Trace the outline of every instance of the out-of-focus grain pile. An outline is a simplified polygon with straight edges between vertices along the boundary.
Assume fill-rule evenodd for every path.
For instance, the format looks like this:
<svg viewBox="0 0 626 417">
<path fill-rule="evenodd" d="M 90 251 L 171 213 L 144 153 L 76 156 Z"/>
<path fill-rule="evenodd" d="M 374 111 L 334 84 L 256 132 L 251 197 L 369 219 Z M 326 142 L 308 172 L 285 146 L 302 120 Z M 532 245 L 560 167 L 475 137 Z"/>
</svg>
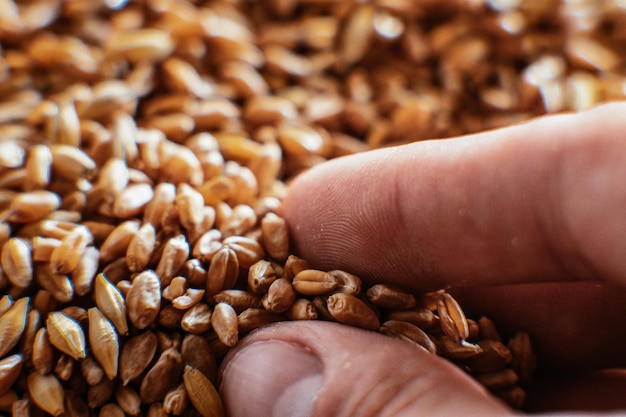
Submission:
<svg viewBox="0 0 626 417">
<path fill-rule="evenodd" d="M 74 416 L 163 415 L 223 415 L 214 385 L 217 364 L 229 348 L 252 329 L 279 320 L 318 319 L 331 320 L 395 336 L 454 361 L 504 400 L 519 407 L 535 361 L 527 334 L 521 332 L 504 342 L 489 319 L 468 320 L 454 300 L 444 292 L 414 295 L 381 284 L 362 289 L 360 278 L 343 271 L 317 271 L 289 253 L 287 226 L 276 213 L 290 177 L 324 160 L 372 148 L 428 138 L 450 136 L 508 124 L 550 111 L 584 109 L 600 101 L 622 98 L 626 90 L 623 66 L 626 35 L 626 3 L 617 1 L 492 0 L 380 0 L 376 1 L 304 0 L 186 2 L 173 0 L 114 1 L 40 0 L 17 2 L 0 0 L 0 412 L 21 416 L 46 414 Z"/>
</svg>

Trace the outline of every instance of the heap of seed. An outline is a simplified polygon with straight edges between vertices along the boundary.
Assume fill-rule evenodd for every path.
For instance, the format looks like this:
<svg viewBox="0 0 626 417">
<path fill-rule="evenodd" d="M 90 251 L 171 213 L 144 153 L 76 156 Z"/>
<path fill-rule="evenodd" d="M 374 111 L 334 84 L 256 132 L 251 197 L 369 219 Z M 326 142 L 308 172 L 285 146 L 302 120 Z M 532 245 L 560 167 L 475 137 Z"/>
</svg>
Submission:
<svg viewBox="0 0 626 417">
<path fill-rule="evenodd" d="M 275 212 L 293 175 L 328 159 L 386 145 L 434 137 L 444 137 L 504 125 L 549 111 L 581 109 L 625 95 L 626 11 L 620 1 L 492 0 L 376 0 L 270 0 L 266 1 L 98 0 L 0 0 L 0 412 L 27 416 L 224 415 L 215 385 L 217 366 L 227 351 L 252 329 L 282 320 L 330 320 L 394 336 L 456 363 L 507 403 L 520 407 L 535 361 L 528 334 L 521 332 L 504 341 L 488 318 L 467 319 L 454 299 L 444 291 L 415 295 L 382 284 L 362 288 L 361 279 L 345 271 L 318 271 L 290 253 L 286 223 Z"/>
</svg>

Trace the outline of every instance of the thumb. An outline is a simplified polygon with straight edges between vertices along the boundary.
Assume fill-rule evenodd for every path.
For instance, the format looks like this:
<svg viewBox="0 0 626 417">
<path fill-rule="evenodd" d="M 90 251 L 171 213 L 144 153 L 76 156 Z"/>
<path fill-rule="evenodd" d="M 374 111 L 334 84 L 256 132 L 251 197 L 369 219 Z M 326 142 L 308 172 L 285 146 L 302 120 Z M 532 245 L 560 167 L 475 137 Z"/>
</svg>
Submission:
<svg viewBox="0 0 626 417">
<path fill-rule="evenodd" d="M 259 330 L 248 337 L 226 357 L 222 368 L 220 389 L 228 415 L 232 417 L 315 417 L 354 416 L 373 417 L 377 416 L 462 415 L 471 409 L 473 415 L 512 415 L 513 413 L 460 370 L 444 360 L 402 341 L 371 332 L 326 322 L 284 322 Z"/>
</svg>

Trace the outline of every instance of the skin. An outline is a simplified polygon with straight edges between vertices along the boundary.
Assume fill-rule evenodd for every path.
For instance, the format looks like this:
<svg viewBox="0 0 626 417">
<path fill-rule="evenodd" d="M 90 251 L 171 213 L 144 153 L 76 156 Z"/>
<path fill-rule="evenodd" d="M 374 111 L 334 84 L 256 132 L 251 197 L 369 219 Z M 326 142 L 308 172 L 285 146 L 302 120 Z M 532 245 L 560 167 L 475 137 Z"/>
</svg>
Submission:
<svg viewBox="0 0 626 417">
<path fill-rule="evenodd" d="M 626 295 L 626 215 L 626 140 L 624 136 L 626 103 L 611 103 L 583 113 L 545 117 L 514 127 L 454 139 L 426 141 L 354 155 L 320 165 L 294 180 L 282 209 L 291 230 L 293 250 L 320 269 L 343 269 L 359 275 L 367 282 L 388 282 L 418 292 L 448 287 L 469 314 L 484 314 L 496 320 L 502 331 L 526 329 L 535 343 L 542 371 L 528 393 L 528 411 L 571 412 L 578 409 L 590 412 L 626 410 L 624 372 L 599 370 L 624 366 Z M 506 415 L 512 413 L 449 363 L 375 334 L 328 323 L 284 323 L 254 333 L 227 357 L 222 369 L 221 388 L 229 415 L 240 417 L 251 415 L 364 416 L 446 415 Z M 299 410 L 289 409 L 284 392 L 314 395 L 309 401 L 301 400 Z M 253 380 L 263 374 L 262 380 L 245 387 L 234 381 Z"/>
</svg>

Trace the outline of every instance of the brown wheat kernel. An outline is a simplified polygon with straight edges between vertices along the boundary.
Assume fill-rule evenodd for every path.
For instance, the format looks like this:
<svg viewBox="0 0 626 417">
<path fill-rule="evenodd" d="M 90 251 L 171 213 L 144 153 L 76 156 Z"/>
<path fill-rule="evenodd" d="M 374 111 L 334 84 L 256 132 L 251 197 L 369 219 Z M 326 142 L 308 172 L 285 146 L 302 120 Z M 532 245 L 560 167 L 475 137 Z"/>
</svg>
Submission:
<svg viewBox="0 0 626 417">
<path fill-rule="evenodd" d="M 333 291 L 349 294 L 356 295 L 361 293 L 362 284 L 361 279 L 357 276 L 341 270 L 332 270 L 327 272 L 336 279 L 338 283 L 338 287 Z"/>
<path fill-rule="evenodd" d="M 82 359 L 86 356 L 86 345 L 85 336 L 80 324 L 71 318 L 60 312 L 51 312 L 48 316 L 46 323 L 50 340 L 53 346 L 77 360 Z"/>
<path fill-rule="evenodd" d="M 189 245 L 184 235 L 180 234 L 167 240 L 155 272 L 159 276 L 161 286 L 166 286 L 185 263 L 189 255 L 190 250 Z"/>
<path fill-rule="evenodd" d="M 432 311 L 428 309 L 419 307 L 407 310 L 391 311 L 386 316 L 392 320 L 405 321 L 413 324 L 422 329 L 429 329 L 438 323 L 438 319 Z"/>
<path fill-rule="evenodd" d="M 277 278 L 276 273 L 272 265 L 269 261 L 261 260 L 249 267 L 248 276 L 248 288 L 252 293 L 260 295 L 266 293 L 270 286 Z"/>
<path fill-rule="evenodd" d="M 171 304 L 162 308 L 159 313 L 156 322 L 162 327 L 166 329 L 174 330 L 180 327 L 184 313 L 184 311 L 176 308 Z"/>
<path fill-rule="evenodd" d="M 222 248 L 216 251 L 211 260 L 207 274 L 205 286 L 205 296 L 208 301 L 218 293 L 224 289 L 231 288 L 236 282 L 239 272 L 239 262 L 235 251 L 231 248 L 227 246 L 223 246 Z"/>
<path fill-rule="evenodd" d="M 27 399 L 17 400 L 11 404 L 10 410 L 13 417 L 30 417 L 30 410 L 29 412 L 30 405 L 30 401 Z"/>
<path fill-rule="evenodd" d="M 32 282 L 33 270 L 30 245 L 22 239 L 16 238 L 11 238 L 3 245 L 0 256 L 2 268 L 7 277 L 12 284 L 20 288 L 26 288 Z"/>
<path fill-rule="evenodd" d="M 87 355 L 82 361 L 80 361 L 81 372 L 84 378 L 88 385 L 94 385 L 100 382 L 104 376 L 104 371 L 95 359 L 91 355 Z"/>
<path fill-rule="evenodd" d="M 219 303 L 223 302 L 232 306 L 238 314 L 248 308 L 258 308 L 262 307 L 261 297 L 247 291 L 235 289 L 230 289 L 221 291 L 213 297 L 214 303 Z"/>
<path fill-rule="evenodd" d="M 294 277 L 300 272 L 304 270 L 311 269 L 309 262 L 305 260 L 294 255 L 289 255 L 285 262 L 284 271 L 286 277 L 293 280 Z"/>
<path fill-rule="evenodd" d="M 98 261 L 100 254 L 96 247 L 87 247 L 85 250 L 77 265 L 70 275 L 75 294 L 79 296 L 83 296 L 92 288 L 93 280 L 96 275 L 98 267 Z"/>
<path fill-rule="evenodd" d="M 168 391 L 174 387 L 180 382 L 183 366 L 181 355 L 175 348 L 169 348 L 162 353 L 155 364 L 147 373 L 142 380 L 140 388 L 140 396 L 143 403 L 152 403 L 158 401 L 162 401 Z"/>
<path fill-rule="evenodd" d="M 311 269 L 307 269 L 299 272 L 293 277 L 293 287 L 298 293 L 311 296 L 327 294 L 336 289 L 340 285 L 335 277 L 335 276 L 323 271 Z"/>
<path fill-rule="evenodd" d="M 33 261 L 38 262 L 49 262 L 53 251 L 56 248 L 61 244 L 61 240 L 53 238 L 49 238 L 37 236 L 33 238 L 31 245 L 32 249 L 31 253 Z"/>
<path fill-rule="evenodd" d="M 54 351 L 48 335 L 48 332 L 46 328 L 40 328 L 36 334 L 33 343 L 32 361 L 34 369 L 42 375 L 45 375 L 51 372 L 53 365 Z"/>
<path fill-rule="evenodd" d="M 237 317 L 237 324 L 238 330 L 242 333 L 246 333 L 266 325 L 284 320 L 284 316 L 281 314 L 268 311 L 264 309 L 251 307 L 244 310 Z"/>
<path fill-rule="evenodd" d="M 37 190 L 18 194 L 14 197 L 9 208 L 10 214 L 7 220 L 18 223 L 29 223 L 43 218 L 58 208 L 61 203 L 59 196 L 49 191 L 41 190 Z"/>
<path fill-rule="evenodd" d="M 187 406 L 189 400 L 188 397 L 187 392 L 183 383 L 181 383 L 176 387 L 167 392 L 163 400 L 163 407 L 164 411 L 173 415 L 181 415 Z"/>
<path fill-rule="evenodd" d="M 13 303 L 13 304 L 0 318 L 0 345 L 0 357 L 4 357 L 18 342 L 23 333 L 26 323 L 29 300 L 28 298 L 21 298 Z"/>
<path fill-rule="evenodd" d="M 512 355 L 511 367 L 519 375 L 520 383 L 523 384 L 527 384 L 530 380 L 534 372 L 537 365 L 537 359 L 532 346 L 528 333 L 519 331 L 515 333 L 509 340 L 507 346 Z"/>
<path fill-rule="evenodd" d="M 14 354 L 4 358 L 0 360 L 0 396 L 8 392 L 20 374 L 24 363 L 24 357 L 20 354 Z"/>
<path fill-rule="evenodd" d="M 385 284 L 376 284 L 368 289 L 366 293 L 368 300 L 378 307 L 397 310 L 403 310 L 412 308 L 416 306 L 416 302 L 415 297 L 411 294 L 398 288 Z"/>
<path fill-rule="evenodd" d="M 456 301 L 447 293 L 441 293 L 440 297 L 437 301 L 437 311 L 442 329 L 446 335 L 458 343 L 462 340 L 466 340 L 469 335 L 469 329 L 466 318 L 462 310 Z"/>
<path fill-rule="evenodd" d="M 182 337 L 180 333 L 175 332 L 171 332 L 164 330 L 160 330 L 156 332 L 158 351 L 163 351 L 172 348 L 180 352 L 180 347 L 182 343 Z"/>
<path fill-rule="evenodd" d="M 7 311 L 8 311 L 13 304 L 13 300 L 11 296 L 7 294 L 6 294 L 1 298 L 0 299 L 0 316 L 1 316 Z"/>
<path fill-rule="evenodd" d="M 263 307 L 268 311 L 279 313 L 284 313 L 289 309 L 296 299 L 296 294 L 290 281 L 286 278 L 278 278 L 270 285 L 266 293 L 263 295 L 262 302 Z"/>
<path fill-rule="evenodd" d="M 154 271 L 146 270 L 137 275 L 133 280 L 131 288 L 126 297 L 127 314 L 130 321 L 137 329 L 144 329 L 154 321 L 158 315 L 161 304 L 161 284 L 157 275 Z"/>
<path fill-rule="evenodd" d="M 67 390 L 65 392 L 65 413 L 67 416 L 76 417 L 88 415 L 89 411 L 88 407 L 84 399 L 77 393 L 73 391 Z"/>
<path fill-rule="evenodd" d="M 56 299 L 47 291 L 41 288 L 36 294 L 34 298 L 32 304 L 33 308 L 40 312 L 40 314 L 44 315 L 48 314 L 56 309 L 58 303 Z"/>
<path fill-rule="evenodd" d="M 107 237 L 100 247 L 100 261 L 106 263 L 123 256 L 127 252 L 129 244 L 138 232 L 140 225 L 138 221 L 134 220 L 128 220 L 119 224 Z"/>
<path fill-rule="evenodd" d="M 118 194 L 117 195 L 113 203 L 111 215 L 121 219 L 126 219 L 135 217 L 141 213 L 153 197 L 154 192 L 152 186 L 148 184 L 139 183 L 141 184 L 131 184 Z"/>
<path fill-rule="evenodd" d="M 406 341 L 415 344 L 429 352 L 435 354 L 439 353 L 438 352 L 437 346 L 425 332 L 418 327 L 408 322 L 390 320 L 383 323 L 380 328 L 380 332 Z"/>
<path fill-rule="evenodd" d="M 120 291 L 109 281 L 102 272 L 96 277 L 94 285 L 94 297 L 97 305 L 100 310 L 115 326 L 120 335 L 128 335 L 128 326 L 126 316 L 126 306 L 124 298 Z"/>
<path fill-rule="evenodd" d="M 24 188 L 26 191 L 39 190 L 45 188 L 50 182 L 50 174 L 52 162 L 52 155 L 48 147 L 44 145 L 33 145 L 29 150 L 28 158 L 25 165 L 27 173 L 25 180 Z"/>
<path fill-rule="evenodd" d="M 81 178 L 89 178 L 93 175 L 96 165 L 92 158 L 78 148 L 69 145 L 61 144 L 55 144 L 50 147 L 52 158 L 51 170 L 53 175 L 57 175 L 70 181 L 77 180 Z"/>
<path fill-rule="evenodd" d="M 286 316 L 291 320 L 315 320 L 318 318 L 318 314 L 316 308 L 310 300 L 303 298 L 297 298 L 292 304 L 286 312 Z"/>
<path fill-rule="evenodd" d="M 57 378 L 53 375 L 49 375 L 43 376 L 36 372 L 31 372 L 28 376 L 27 381 L 28 391 L 30 395 L 30 399 L 41 409 L 46 412 L 55 416 L 59 416 L 63 414 L 64 410 L 64 392 L 61 384 Z"/>
<path fill-rule="evenodd" d="M 77 267 L 84 252 L 87 246 L 93 243 L 93 237 L 87 227 L 83 226 L 78 226 L 72 230 L 61 240 L 61 244 L 52 251 L 50 262 L 52 269 L 60 273 L 65 274 L 71 273 Z"/>
<path fill-rule="evenodd" d="M 92 348 L 92 353 L 105 372 L 108 378 L 112 380 L 117 376 L 118 370 L 119 346 L 119 339 L 117 333 L 112 325 L 101 311 L 97 307 L 93 307 L 88 310 L 89 328 L 89 341 Z"/>
<path fill-rule="evenodd" d="M 60 381 L 68 381 L 72 375 L 74 369 L 75 361 L 70 356 L 66 354 L 61 354 L 58 358 L 56 363 L 54 367 L 54 373 Z"/>
<path fill-rule="evenodd" d="M 206 291 L 202 289 L 188 288 L 183 295 L 179 296 L 172 300 L 172 306 L 180 310 L 186 310 L 196 305 L 203 299 Z"/>
<path fill-rule="evenodd" d="M 213 329 L 223 343 L 227 346 L 233 347 L 238 342 L 238 323 L 237 314 L 231 306 L 225 303 L 219 303 L 215 305 L 211 319 L 211 324 Z"/>
<path fill-rule="evenodd" d="M 123 411 L 125 413 L 132 416 L 138 416 L 141 412 L 141 399 L 138 393 L 132 387 L 126 386 L 119 386 L 115 392 L 115 399 L 117 403 Z"/>
<path fill-rule="evenodd" d="M 100 407 L 107 403 L 112 396 L 114 392 L 115 388 L 115 382 L 107 378 L 103 378 L 100 382 L 87 388 L 87 406 L 92 409 L 95 409 Z"/>
<path fill-rule="evenodd" d="M 168 417 L 168 413 L 163 410 L 162 404 L 161 402 L 158 402 L 151 404 L 148 410 L 147 415 L 149 417 Z"/>
<path fill-rule="evenodd" d="M 157 346 L 157 337 L 152 331 L 146 331 L 129 339 L 124 345 L 121 350 L 119 362 L 119 375 L 124 386 L 141 375 L 147 368 L 151 362 L 156 352 Z"/>
<path fill-rule="evenodd" d="M 196 369 L 204 374 L 209 380 L 214 381 L 217 374 L 217 362 L 215 356 L 208 343 L 204 338 L 198 335 L 190 334 L 184 337 L 181 346 L 181 354 L 184 363 Z"/>
<path fill-rule="evenodd" d="M 201 193 L 186 184 L 179 185 L 175 199 L 175 203 L 181 225 L 187 230 L 191 230 L 201 224 L 203 220 L 202 210 L 204 206 L 204 200 Z"/>
<path fill-rule="evenodd" d="M 478 320 L 479 332 L 481 340 L 482 339 L 496 340 L 494 341 L 502 342 L 502 338 L 497 330 L 494 322 L 490 319 L 484 316 Z"/>
<path fill-rule="evenodd" d="M 99 417 L 125 417 L 125 415 L 124 411 L 119 405 L 112 403 L 108 403 L 104 405 L 103 405 L 100 410 Z"/>
<path fill-rule="evenodd" d="M 445 335 L 438 338 L 440 350 L 443 356 L 452 360 L 463 360 L 474 357 L 482 352 L 481 345 L 470 343 L 466 341 L 461 341 L 461 343 L 457 343 Z"/>
<path fill-rule="evenodd" d="M 216 389 L 208 378 L 198 370 L 186 365 L 184 372 L 183 379 L 185 388 L 189 395 L 189 399 L 195 407 L 198 412 L 204 417 L 223 417 L 225 414 L 221 399 Z"/>
<path fill-rule="evenodd" d="M 52 264 L 48 263 L 49 264 L 38 265 L 35 270 L 34 276 L 37 284 L 51 295 L 58 301 L 64 303 L 72 300 L 74 293 L 73 287 L 71 281 L 67 275 L 58 273 L 53 270 Z"/>
<path fill-rule="evenodd" d="M 173 278 L 169 284 L 163 289 L 162 293 L 162 297 L 167 300 L 170 301 L 184 294 L 187 288 L 188 288 L 186 278 L 178 276 Z"/>
<path fill-rule="evenodd" d="M 374 330 L 380 327 L 379 319 L 375 311 L 364 302 L 358 298 L 348 294 L 340 293 L 336 293 L 329 296 L 327 300 L 328 310 L 334 319 L 339 322 L 345 324 L 366 329 Z"/>
<path fill-rule="evenodd" d="M 30 309 L 28 312 L 24 329 L 18 345 L 18 349 L 28 367 L 32 365 L 32 360 L 33 344 L 37 331 L 41 328 L 42 322 L 42 317 L 39 311 L 35 309 Z"/>
<path fill-rule="evenodd" d="M 505 367 L 512 359 L 512 353 L 503 343 L 491 340 L 482 340 L 477 343 L 481 349 L 480 353 L 465 360 L 464 362 L 473 372 L 491 372 L 499 370 Z"/>
</svg>

